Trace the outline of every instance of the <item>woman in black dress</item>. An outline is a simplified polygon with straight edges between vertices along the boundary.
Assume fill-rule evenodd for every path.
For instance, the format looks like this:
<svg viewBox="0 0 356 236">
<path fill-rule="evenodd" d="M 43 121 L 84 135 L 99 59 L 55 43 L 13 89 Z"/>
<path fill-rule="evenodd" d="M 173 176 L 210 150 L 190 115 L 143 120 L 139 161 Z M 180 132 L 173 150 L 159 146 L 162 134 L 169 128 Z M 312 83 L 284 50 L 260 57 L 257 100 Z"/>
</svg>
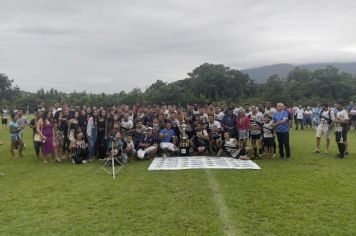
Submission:
<svg viewBox="0 0 356 236">
<path fill-rule="evenodd" d="M 97 122 L 98 134 L 96 144 L 98 152 L 98 156 L 97 154 L 98 159 L 104 159 L 106 156 L 106 145 L 107 137 L 105 136 L 106 132 L 107 124 L 106 112 L 105 110 L 101 110 L 99 113 L 98 119 Z"/>
<path fill-rule="evenodd" d="M 79 111 L 75 111 L 74 113 L 74 117 L 73 118 L 69 120 L 68 131 L 68 137 L 71 130 L 75 130 L 74 131 L 75 136 L 80 130 L 80 125 L 79 118 L 80 114 Z"/>
</svg>

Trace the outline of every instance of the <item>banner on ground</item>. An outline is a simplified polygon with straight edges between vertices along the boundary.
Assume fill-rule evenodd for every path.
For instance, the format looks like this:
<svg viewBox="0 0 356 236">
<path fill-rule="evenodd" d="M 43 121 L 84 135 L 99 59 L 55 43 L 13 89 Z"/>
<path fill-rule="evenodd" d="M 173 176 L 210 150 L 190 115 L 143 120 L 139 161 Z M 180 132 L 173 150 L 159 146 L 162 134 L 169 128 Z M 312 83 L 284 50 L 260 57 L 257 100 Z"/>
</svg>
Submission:
<svg viewBox="0 0 356 236">
<path fill-rule="evenodd" d="M 173 170 L 196 169 L 250 169 L 257 170 L 261 169 L 256 163 L 250 160 L 238 160 L 233 158 L 225 157 L 220 157 L 198 156 L 191 156 L 189 157 L 174 157 L 164 158 L 158 157 L 154 159 L 148 169 L 149 170 Z"/>
</svg>

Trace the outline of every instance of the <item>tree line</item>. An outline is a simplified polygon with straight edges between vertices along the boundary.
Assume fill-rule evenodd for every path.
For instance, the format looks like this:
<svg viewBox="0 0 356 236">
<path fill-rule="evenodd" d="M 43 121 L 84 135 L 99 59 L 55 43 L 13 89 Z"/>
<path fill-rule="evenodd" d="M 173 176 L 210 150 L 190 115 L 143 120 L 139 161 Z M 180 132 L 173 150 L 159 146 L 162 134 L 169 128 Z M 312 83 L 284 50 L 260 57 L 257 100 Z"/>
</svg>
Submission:
<svg viewBox="0 0 356 236">
<path fill-rule="evenodd" d="M 341 72 L 336 68 L 332 66 L 312 71 L 307 69 L 296 68 L 290 72 L 286 78 L 282 78 L 278 75 L 271 75 L 265 83 L 256 83 L 249 75 L 221 64 L 211 64 L 205 63 L 196 68 L 191 72 L 187 74 L 187 78 L 170 83 L 159 80 L 149 86 L 145 91 L 135 88 L 129 92 L 122 91 L 114 94 L 97 94 L 84 91 L 78 92 L 65 93 L 53 88 L 49 90 L 40 89 L 34 93 L 21 91 L 19 87 L 14 85 L 14 81 L 8 78 L 7 74 L 0 74 L 0 97 L 1 107 L 28 109 L 32 111 L 41 104 L 49 105 L 59 101 L 73 105 L 110 106 L 114 104 L 143 105 L 164 104 L 177 104 L 183 106 L 194 103 L 205 104 L 211 102 L 228 103 L 233 102 L 241 104 L 250 103 L 260 103 L 266 101 L 276 102 L 281 101 L 290 104 L 312 105 L 323 102 L 332 102 L 338 100 L 356 100 L 356 77 L 350 74 Z"/>
</svg>

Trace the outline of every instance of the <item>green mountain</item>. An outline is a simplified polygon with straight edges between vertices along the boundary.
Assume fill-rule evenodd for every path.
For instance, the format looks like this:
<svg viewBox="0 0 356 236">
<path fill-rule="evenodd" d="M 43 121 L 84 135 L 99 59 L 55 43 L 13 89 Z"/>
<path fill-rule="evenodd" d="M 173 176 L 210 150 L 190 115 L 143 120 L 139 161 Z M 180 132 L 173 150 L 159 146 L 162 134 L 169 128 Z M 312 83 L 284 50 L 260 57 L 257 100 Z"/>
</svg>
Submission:
<svg viewBox="0 0 356 236">
<path fill-rule="evenodd" d="M 356 62 L 352 62 L 350 63 L 328 63 L 306 64 L 301 65 L 283 64 L 277 64 L 255 68 L 241 70 L 241 72 L 246 73 L 250 76 L 250 78 L 254 80 L 258 83 L 264 83 L 271 75 L 278 74 L 282 78 L 286 78 L 289 72 L 293 70 L 298 67 L 301 68 L 311 70 L 323 69 L 330 65 L 336 68 L 341 72 L 349 73 L 356 76 Z"/>
</svg>

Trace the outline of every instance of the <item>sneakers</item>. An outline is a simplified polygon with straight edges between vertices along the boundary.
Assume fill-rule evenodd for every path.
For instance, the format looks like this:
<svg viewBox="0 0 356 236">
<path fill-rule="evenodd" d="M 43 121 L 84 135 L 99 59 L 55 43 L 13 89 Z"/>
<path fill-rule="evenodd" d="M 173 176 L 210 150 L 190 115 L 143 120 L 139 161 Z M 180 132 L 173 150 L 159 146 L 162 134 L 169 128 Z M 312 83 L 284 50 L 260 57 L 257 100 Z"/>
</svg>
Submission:
<svg viewBox="0 0 356 236">
<path fill-rule="evenodd" d="M 315 149 L 313 152 L 317 154 L 320 153 L 320 150 Z"/>
</svg>

